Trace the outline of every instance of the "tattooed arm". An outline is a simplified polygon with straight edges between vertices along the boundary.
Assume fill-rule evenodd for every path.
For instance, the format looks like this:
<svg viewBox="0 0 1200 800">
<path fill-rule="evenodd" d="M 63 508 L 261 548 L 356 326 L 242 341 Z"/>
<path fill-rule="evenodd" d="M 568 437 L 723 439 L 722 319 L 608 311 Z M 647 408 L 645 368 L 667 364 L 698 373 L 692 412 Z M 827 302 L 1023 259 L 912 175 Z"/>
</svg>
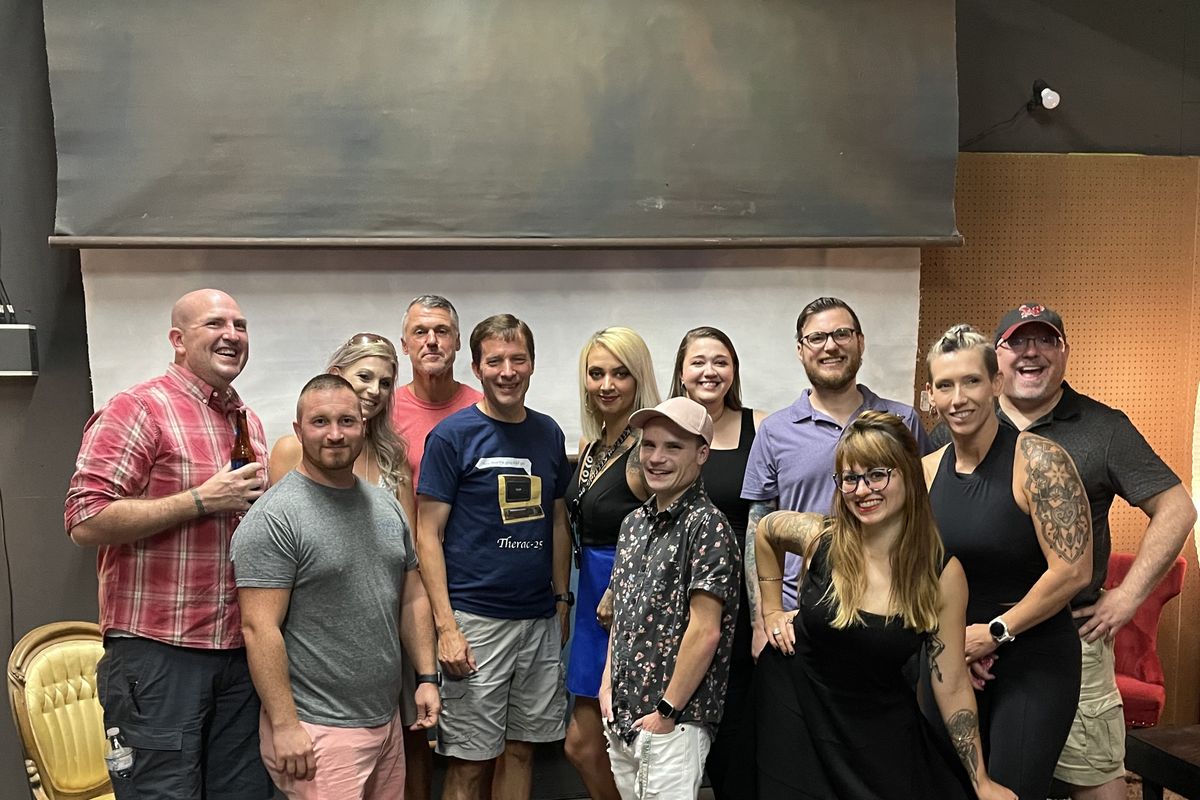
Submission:
<svg viewBox="0 0 1200 800">
<path fill-rule="evenodd" d="M 943 570 L 940 581 L 942 606 L 939 612 L 938 630 L 927 634 L 925 652 L 934 697 L 955 750 L 980 798 L 1016 798 L 1012 792 L 989 779 L 983 756 L 975 696 L 970 684 L 963 651 L 966 603 L 968 594 L 965 574 L 957 559 L 951 558 Z"/>
<path fill-rule="evenodd" d="M 651 493 L 645 482 L 640 456 L 641 431 L 638 429 L 629 447 L 630 454 L 626 464 L 626 480 L 631 491 L 638 499 L 644 501 L 648 499 Z"/>
<path fill-rule="evenodd" d="M 794 613 L 784 612 L 782 598 L 782 583 L 786 552 L 804 554 L 811 541 L 819 535 L 824 525 L 824 517 L 818 514 L 787 511 L 775 511 L 758 520 L 755 529 L 755 545 L 756 555 L 755 576 L 761 595 L 762 604 L 761 609 L 766 629 L 767 641 L 774 647 L 789 655 L 794 652 L 795 634 L 791 623 Z"/>
<path fill-rule="evenodd" d="M 752 655 L 756 660 L 767 641 L 761 609 L 760 595 L 757 577 L 757 568 L 755 538 L 759 521 L 777 508 L 777 500 L 753 501 L 748 512 L 748 522 L 744 545 L 743 564 L 744 578 L 750 607 L 749 612 L 752 625 Z"/>
<path fill-rule="evenodd" d="M 1013 491 L 1017 504 L 1030 515 L 1039 544 L 1047 563 L 1047 569 L 1019 601 L 1002 614 L 1010 633 L 1016 636 L 1057 613 L 1092 579 L 1092 534 L 1089 504 L 1081 481 L 1070 457 L 1060 446 L 1044 438 L 1023 432 L 1018 440 L 1013 469 Z M 981 623 L 967 628 L 967 661 L 974 661 L 994 651 L 996 646 L 987 630 L 987 623 Z"/>
</svg>

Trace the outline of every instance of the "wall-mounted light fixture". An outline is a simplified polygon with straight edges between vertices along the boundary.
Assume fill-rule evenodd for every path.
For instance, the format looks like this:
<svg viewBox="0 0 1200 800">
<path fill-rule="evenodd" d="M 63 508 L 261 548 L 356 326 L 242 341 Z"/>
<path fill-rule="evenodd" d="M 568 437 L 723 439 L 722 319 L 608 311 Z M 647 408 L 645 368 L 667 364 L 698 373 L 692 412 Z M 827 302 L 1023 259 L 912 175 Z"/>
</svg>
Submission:
<svg viewBox="0 0 1200 800">
<path fill-rule="evenodd" d="M 1038 109 L 1053 110 L 1060 104 L 1061 100 L 1060 94 L 1053 89 L 1043 79 L 1038 79 L 1033 83 L 1032 92 L 1032 96 L 1027 105 L 1028 110 L 1033 111 Z"/>
<path fill-rule="evenodd" d="M 999 129 L 1010 125 L 1014 122 L 1024 113 L 1030 113 L 1045 110 L 1052 110 L 1058 107 L 1061 101 L 1059 93 L 1050 87 L 1045 80 L 1038 79 L 1033 82 L 1031 98 L 1008 118 L 986 128 L 979 133 L 960 142 L 959 149 L 965 150 L 987 137 Z M 1042 121 L 1047 121 L 1043 116 Z"/>
</svg>

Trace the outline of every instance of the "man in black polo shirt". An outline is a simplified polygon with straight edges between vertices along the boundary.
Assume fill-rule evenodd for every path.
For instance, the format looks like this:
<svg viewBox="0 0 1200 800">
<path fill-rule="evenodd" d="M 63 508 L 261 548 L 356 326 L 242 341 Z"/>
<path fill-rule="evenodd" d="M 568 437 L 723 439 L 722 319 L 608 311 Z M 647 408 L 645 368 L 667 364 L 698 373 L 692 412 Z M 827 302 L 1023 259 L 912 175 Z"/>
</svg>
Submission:
<svg viewBox="0 0 1200 800">
<path fill-rule="evenodd" d="M 1124 721 L 1113 668 L 1113 636 L 1126 624 L 1175 560 L 1196 520 L 1196 510 L 1178 477 L 1161 460 L 1124 413 L 1076 392 L 1063 380 L 1070 349 L 1060 315 L 1041 304 L 1030 302 L 1005 314 L 996 330 L 995 343 L 1004 385 L 997 412 L 1002 423 L 1046 437 L 1062 446 L 1074 461 L 1085 486 L 1092 513 L 1094 567 L 1092 583 L 1071 601 L 1083 643 L 1082 690 L 1074 724 L 1054 776 L 1070 786 L 1073 800 L 1124 800 Z M 1102 592 L 1112 545 L 1108 514 L 1115 495 L 1144 511 L 1151 518 L 1125 581 L 1112 591 Z"/>
<path fill-rule="evenodd" d="M 663 800 L 689 800 L 697 796 L 704 764 L 722 709 L 729 674 L 732 638 L 739 597 L 740 550 L 726 517 L 707 498 L 700 475 L 713 435 L 713 423 L 703 406 L 683 396 L 634 413 L 629 425 L 643 430 L 639 452 L 647 484 L 654 495 L 623 520 L 611 583 L 614 599 L 614 621 L 599 696 L 602 714 L 608 725 L 609 754 L 616 785 L 623 799 L 653 797 Z"/>
</svg>

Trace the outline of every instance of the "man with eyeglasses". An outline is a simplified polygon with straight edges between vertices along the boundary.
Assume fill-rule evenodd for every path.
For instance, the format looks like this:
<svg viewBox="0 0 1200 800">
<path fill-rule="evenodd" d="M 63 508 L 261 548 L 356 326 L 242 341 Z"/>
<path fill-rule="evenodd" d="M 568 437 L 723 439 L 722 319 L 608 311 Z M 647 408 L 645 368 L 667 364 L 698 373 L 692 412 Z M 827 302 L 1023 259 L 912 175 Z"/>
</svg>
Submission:
<svg viewBox="0 0 1200 800">
<path fill-rule="evenodd" d="M 1196 510 L 1180 481 L 1123 413 L 1077 392 L 1063 379 L 1070 350 L 1061 316 L 1041 303 L 1029 302 L 1005 314 L 995 332 L 997 356 L 1004 383 L 997 411 L 1001 424 L 1037 433 L 1061 445 L 1075 462 L 1090 502 L 1093 533 L 1093 580 L 1071 603 L 1083 642 L 1083 673 L 1079 709 L 1054 777 L 1068 785 L 1075 800 L 1103 800 L 1126 797 L 1123 766 L 1125 737 L 1121 701 L 1115 681 L 1112 643 L 1116 632 L 1127 623 L 1174 561 L 1196 519 Z M 1111 591 L 1102 591 L 1112 546 L 1108 514 L 1115 495 L 1142 509 L 1151 518 L 1125 582 Z"/>
<path fill-rule="evenodd" d="M 828 514 L 833 500 L 828 478 L 834 468 L 834 450 L 846 427 L 866 410 L 887 411 L 901 417 L 916 438 L 922 455 L 933 449 L 913 407 L 880 397 L 856 380 L 865 348 L 865 337 L 856 314 L 845 301 L 835 297 L 819 297 L 804 307 L 796 321 L 797 352 L 811 386 L 790 406 L 765 418 L 753 443 L 744 478 L 742 498 L 752 501 L 746 540 L 745 566 L 752 619 L 758 621 L 757 573 L 753 549 L 756 522 L 775 509 Z M 783 598 L 785 611 L 796 609 L 796 583 L 802 558 L 788 553 L 784 569 Z M 756 640 L 753 651 L 757 654 L 766 642 Z"/>
</svg>

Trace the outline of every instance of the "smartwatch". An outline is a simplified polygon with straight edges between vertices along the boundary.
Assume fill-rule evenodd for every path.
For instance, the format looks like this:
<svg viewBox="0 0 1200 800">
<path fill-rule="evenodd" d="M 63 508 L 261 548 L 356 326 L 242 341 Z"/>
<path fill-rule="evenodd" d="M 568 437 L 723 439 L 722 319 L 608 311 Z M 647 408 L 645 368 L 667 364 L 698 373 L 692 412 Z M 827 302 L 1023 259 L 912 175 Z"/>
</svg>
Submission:
<svg viewBox="0 0 1200 800">
<path fill-rule="evenodd" d="M 432 684 L 440 687 L 442 684 L 442 679 L 440 673 L 435 673 L 431 674 L 416 674 L 416 684 Z"/>
<path fill-rule="evenodd" d="M 575 603 L 575 597 L 572 591 L 568 591 L 563 594 L 555 594 L 554 599 L 556 603 L 566 603 L 571 608 Z"/>
<path fill-rule="evenodd" d="M 1002 617 L 998 616 L 991 621 L 988 625 L 989 632 L 994 642 L 998 645 L 1013 641 L 1016 639 L 1010 632 L 1007 624 Z"/>
<path fill-rule="evenodd" d="M 671 720 L 672 722 L 676 722 L 681 714 L 681 710 L 674 707 L 663 697 L 658 703 L 656 707 L 657 713 L 665 719 Z"/>
</svg>

